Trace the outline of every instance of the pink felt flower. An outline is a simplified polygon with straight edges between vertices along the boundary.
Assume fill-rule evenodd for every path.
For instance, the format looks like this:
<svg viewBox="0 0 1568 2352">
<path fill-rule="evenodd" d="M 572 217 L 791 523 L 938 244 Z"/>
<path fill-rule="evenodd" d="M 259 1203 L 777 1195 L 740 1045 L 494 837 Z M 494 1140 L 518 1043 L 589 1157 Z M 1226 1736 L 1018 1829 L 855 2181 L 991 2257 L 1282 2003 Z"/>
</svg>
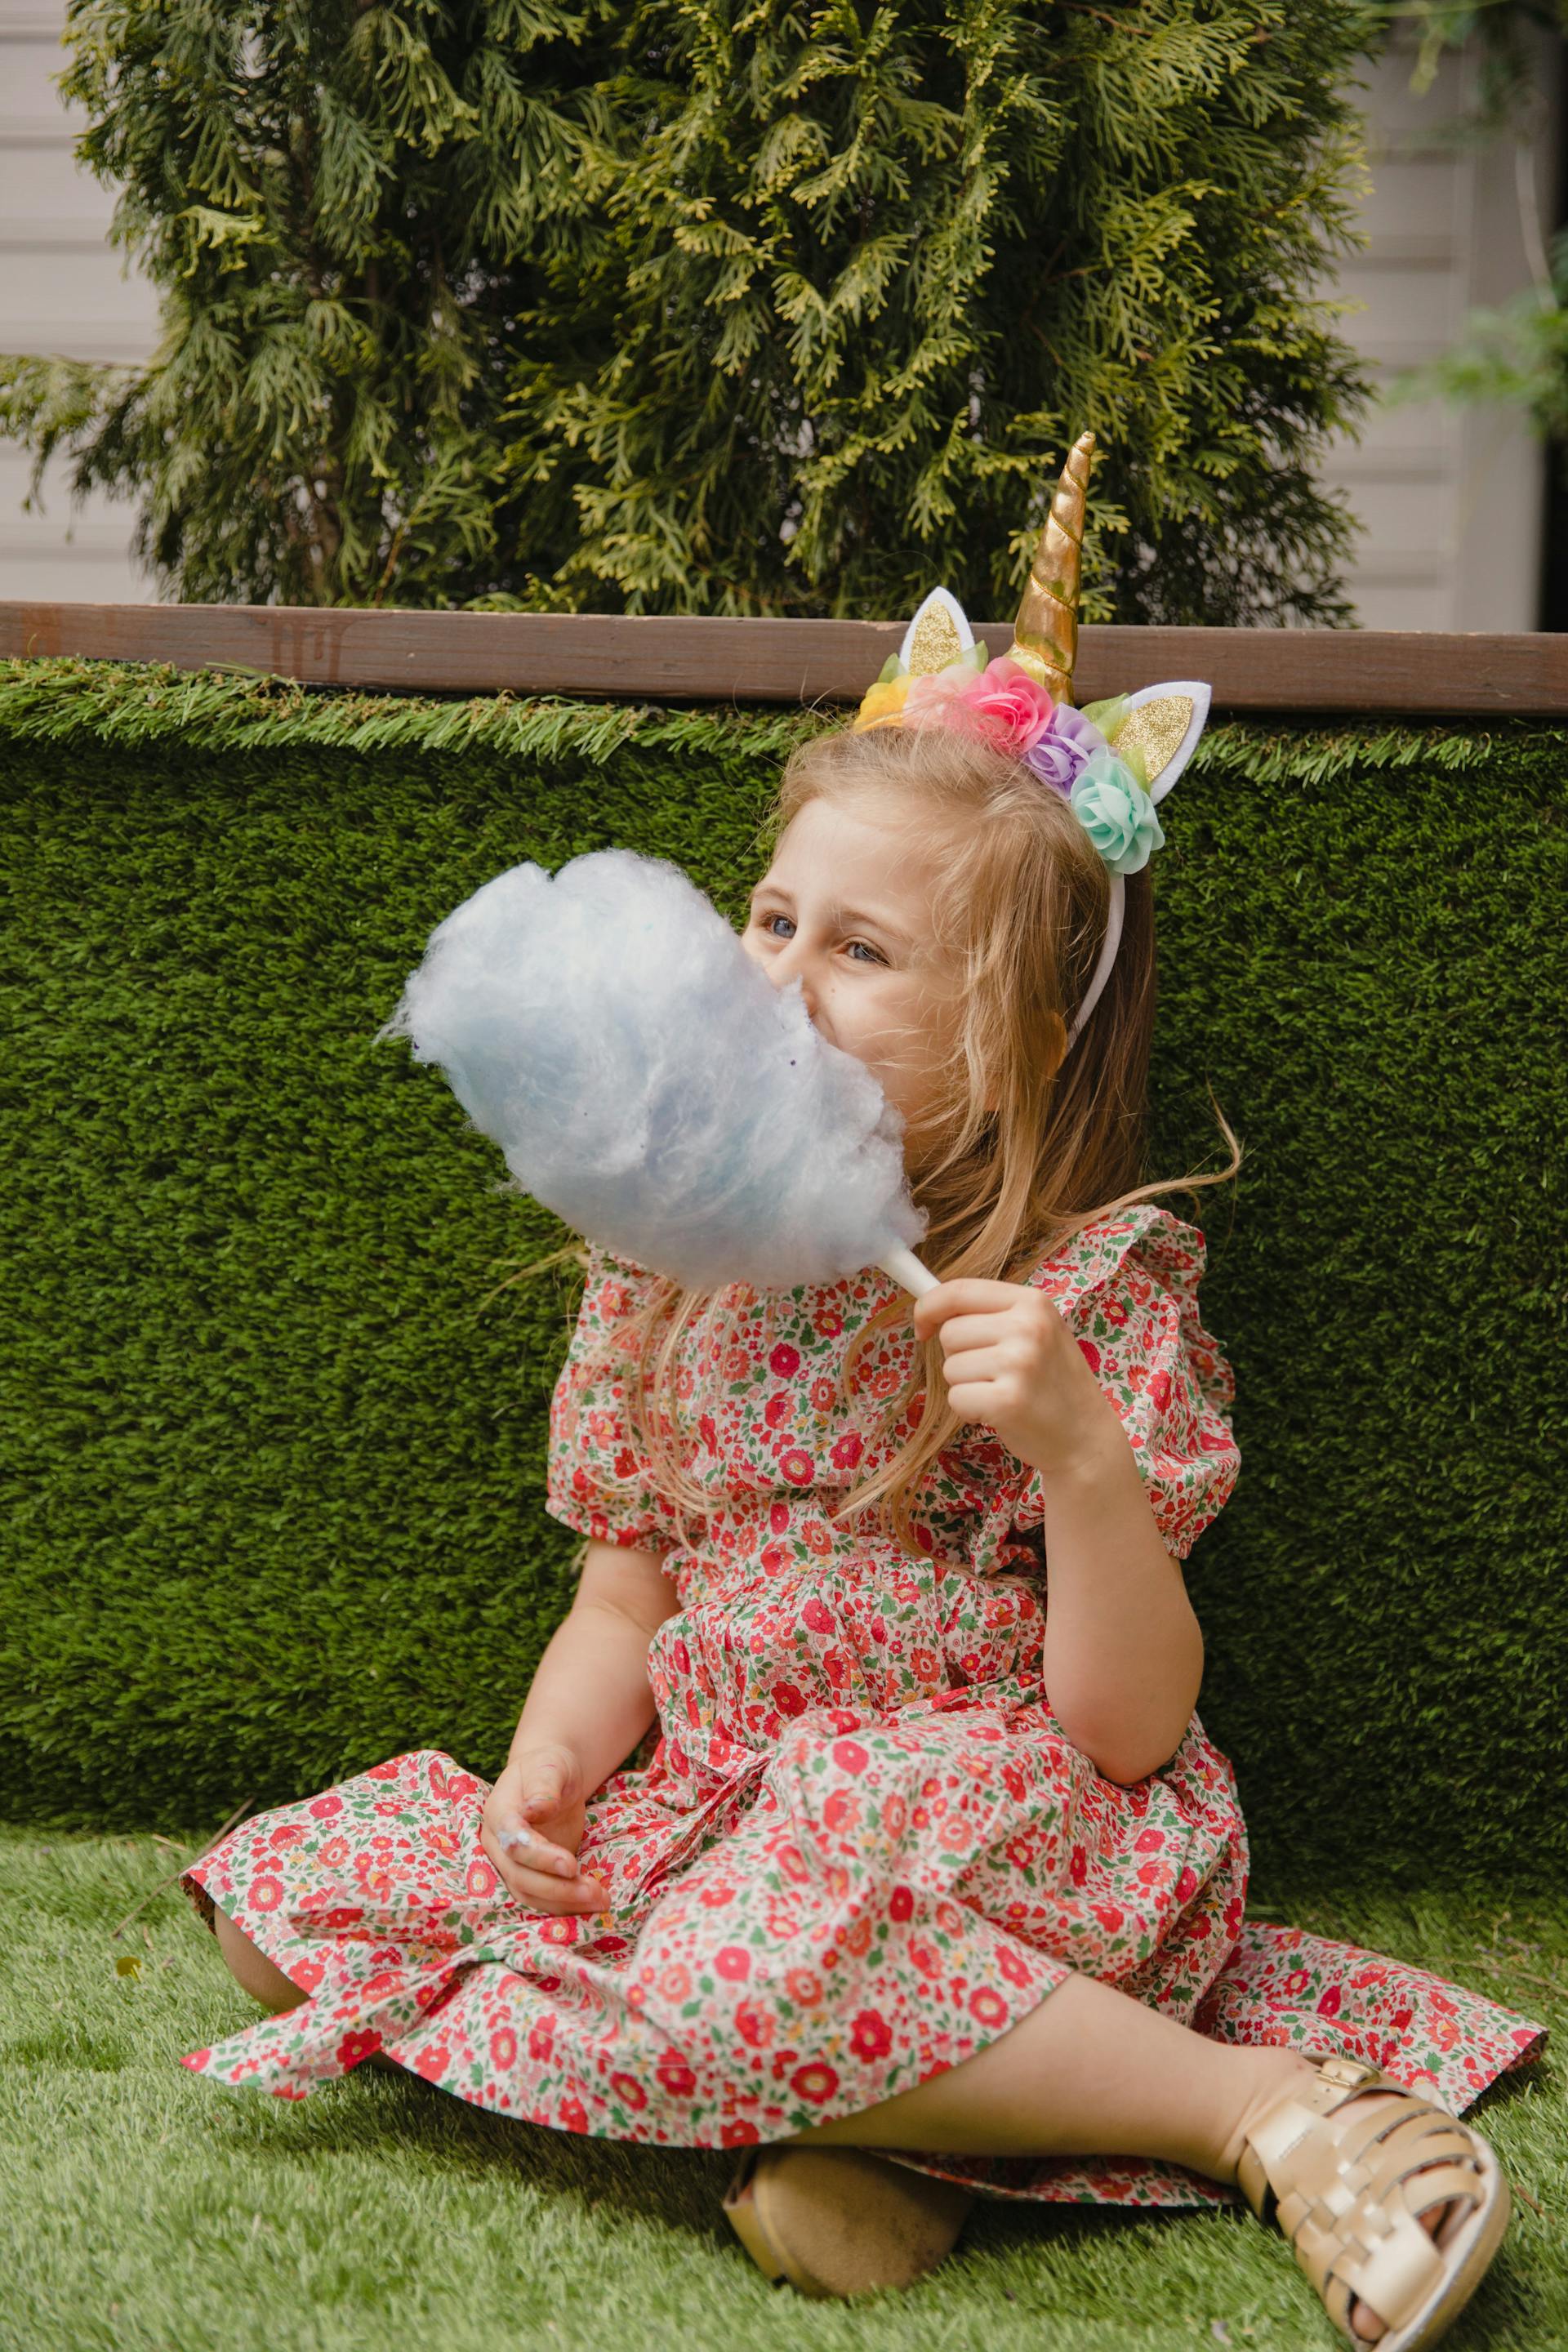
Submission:
<svg viewBox="0 0 1568 2352">
<path fill-rule="evenodd" d="M 1054 709 L 1051 696 L 1017 664 L 1005 656 L 992 659 L 983 672 L 957 663 L 942 671 L 915 677 L 910 683 L 902 716 L 905 725 L 941 724 L 986 741 L 1004 752 L 1022 757 L 1045 731 Z"/>
</svg>

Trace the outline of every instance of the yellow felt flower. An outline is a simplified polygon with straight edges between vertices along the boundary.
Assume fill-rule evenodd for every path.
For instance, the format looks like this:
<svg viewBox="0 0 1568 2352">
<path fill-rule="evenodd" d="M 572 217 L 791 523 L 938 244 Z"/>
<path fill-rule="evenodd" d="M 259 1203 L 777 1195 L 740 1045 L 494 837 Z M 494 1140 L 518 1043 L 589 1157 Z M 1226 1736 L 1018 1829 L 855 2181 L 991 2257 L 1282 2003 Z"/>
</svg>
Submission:
<svg viewBox="0 0 1568 2352">
<path fill-rule="evenodd" d="M 853 726 L 855 730 L 900 722 L 910 681 L 906 675 L 887 681 L 879 680 L 874 683 L 864 697 Z"/>
</svg>

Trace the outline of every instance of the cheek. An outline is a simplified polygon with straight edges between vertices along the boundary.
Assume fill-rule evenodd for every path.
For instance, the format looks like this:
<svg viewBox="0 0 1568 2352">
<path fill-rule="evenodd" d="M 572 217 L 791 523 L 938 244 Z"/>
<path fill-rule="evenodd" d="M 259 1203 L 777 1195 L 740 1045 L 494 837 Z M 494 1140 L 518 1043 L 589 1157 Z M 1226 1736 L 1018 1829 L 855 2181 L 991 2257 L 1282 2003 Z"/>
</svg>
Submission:
<svg viewBox="0 0 1568 2352">
<path fill-rule="evenodd" d="M 889 1067 L 898 1072 L 905 1092 L 922 1093 L 933 1083 L 943 1044 L 942 1013 L 923 992 L 910 990 L 883 998 L 874 1008 L 867 1008 L 866 1029 Z"/>
<path fill-rule="evenodd" d="M 933 1005 L 929 990 L 901 974 L 876 984 L 862 981 L 859 974 L 847 971 L 834 973 L 826 997 L 835 1039 L 841 1047 L 874 1067 L 888 1094 L 904 1108 L 922 1101 L 933 1084 L 932 1065 L 940 1041 L 937 1025 L 942 1017 L 941 1007 Z"/>
<path fill-rule="evenodd" d="M 876 1065 L 890 1089 L 907 1090 L 920 1061 L 919 1042 L 895 1007 L 868 1002 L 867 992 L 847 1002 L 847 991 L 834 1007 L 838 1036 L 862 1058 Z"/>
</svg>

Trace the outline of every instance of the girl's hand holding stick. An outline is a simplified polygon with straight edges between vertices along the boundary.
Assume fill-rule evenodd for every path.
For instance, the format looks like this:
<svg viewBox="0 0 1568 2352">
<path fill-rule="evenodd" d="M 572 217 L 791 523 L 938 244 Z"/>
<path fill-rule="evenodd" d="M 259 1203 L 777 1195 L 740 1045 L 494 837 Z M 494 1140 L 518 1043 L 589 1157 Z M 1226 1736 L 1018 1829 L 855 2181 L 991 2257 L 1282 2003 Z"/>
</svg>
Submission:
<svg viewBox="0 0 1568 2352">
<path fill-rule="evenodd" d="M 940 1329 L 949 1402 L 963 1419 L 990 1427 L 1013 1454 L 1046 1476 L 1098 1456 L 1111 1437 L 1122 1436 L 1121 1420 L 1049 1294 L 1041 1287 L 964 1276 L 938 1284 L 917 1298 L 912 1319 L 917 1339 L 923 1342 Z"/>
</svg>

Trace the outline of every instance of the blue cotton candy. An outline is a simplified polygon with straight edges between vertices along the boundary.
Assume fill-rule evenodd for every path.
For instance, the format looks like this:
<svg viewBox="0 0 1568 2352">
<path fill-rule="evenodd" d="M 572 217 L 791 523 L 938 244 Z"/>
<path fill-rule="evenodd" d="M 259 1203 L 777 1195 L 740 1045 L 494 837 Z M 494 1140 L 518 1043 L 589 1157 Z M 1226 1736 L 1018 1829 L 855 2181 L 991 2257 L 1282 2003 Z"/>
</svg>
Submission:
<svg viewBox="0 0 1568 2352">
<path fill-rule="evenodd" d="M 908 1194 L 902 1151 L 903 1119 L 867 1066 L 822 1039 L 807 1015 L 799 980 L 775 989 L 712 903 L 675 864 L 615 847 L 574 858 L 554 875 L 525 862 L 487 882 L 437 927 L 393 1016 L 376 1037 L 410 1039 L 415 1060 L 439 1066 L 473 1125 L 501 1149 L 511 1181 L 500 1189 L 530 1193 L 572 1228 L 616 1256 L 704 1291 L 740 1282 L 760 1289 L 832 1282 L 921 1239 L 928 1221 Z"/>
</svg>

